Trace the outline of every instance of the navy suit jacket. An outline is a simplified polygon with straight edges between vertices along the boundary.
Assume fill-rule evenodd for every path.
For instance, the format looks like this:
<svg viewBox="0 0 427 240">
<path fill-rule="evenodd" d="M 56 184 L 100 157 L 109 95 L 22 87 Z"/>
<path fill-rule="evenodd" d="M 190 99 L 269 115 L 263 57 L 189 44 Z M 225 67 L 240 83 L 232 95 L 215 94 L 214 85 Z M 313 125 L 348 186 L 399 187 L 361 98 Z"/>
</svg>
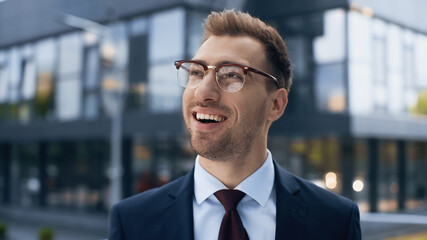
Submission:
<svg viewBox="0 0 427 240">
<path fill-rule="evenodd" d="M 295 240 L 299 239 L 340 240 L 360 240 L 361 236 L 358 207 L 354 202 L 318 187 L 310 182 L 294 175 L 286 171 L 274 163 L 275 170 L 276 198 L 276 239 L 282 239 Z M 193 239 L 193 223 L 194 169 L 190 173 L 164 186 L 141 193 L 124 200 L 115 205 L 112 209 L 110 216 L 109 240 L 149 240 L 178 239 L 189 240 Z"/>
</svg>

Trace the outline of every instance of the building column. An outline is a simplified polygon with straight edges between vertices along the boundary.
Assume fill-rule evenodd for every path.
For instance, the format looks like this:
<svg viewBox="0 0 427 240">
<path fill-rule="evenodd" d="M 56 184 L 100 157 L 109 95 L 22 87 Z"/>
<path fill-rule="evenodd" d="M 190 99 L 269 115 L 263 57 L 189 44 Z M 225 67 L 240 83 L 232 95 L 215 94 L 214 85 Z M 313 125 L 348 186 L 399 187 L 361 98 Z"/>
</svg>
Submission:
<svg viewBox="0 0 427 240">
<path fill-rule="evenodd" d="M 2 168 L 3 174 L 3 189 L 1 202 L 5 204 L 9 204 L 11 200 L 10 183 L 11 185 L 11 167 L 12 157 L 11 150 L 12 146 L 9 142 L 0 146 L 0 160 L 3 161 L 3 170 Z"/>
<path fill-rule="evenodd" d="M 354 193 L 352 189 L 352 184 L 354 177 L 354 153 L 355 149 L 354 144 L 354 139 L 350 137 L 346 137 L 346 138 L 341 139 L 341 155 L 342 163 L 341 161 L 342 183 L 342 195 L 350 199 L 353 199 L 354 195 Z"/>
<path fill-rule="evenodd" d="M 39 180 L 40 184 L 39 199 L 38 205 L 41 207 L 45 207 L 46 206 L 47 186 L 47 170 L 46 172 L 47 166 L 47 152 L 48 144 L 45 142 L 40 142 L 38 146 L 38 160 L 39 168 L 38 166 L 39 172 Z"/>
<path fill-rule="evenodd" d="M 378 180 L 379 146 L 379 140 L 377 139 L 369 139 L 368 142 L 368 171 L 369 193 L 369 197 L 368 195 L 369 200 L 370 212 L 377 212 L 378 210 Z"/>
<path fill-rule="evenodd" d="M 405 208 L 406 194 L 406 165 L 407 161 L 406 146 L 407 146 L 406 141 L 402 140 L 397 141 L 398 160 L 397 158 L 398 164 L 398 184 L 399 188 L 398 195 L 398 209 L 400 210 L 404 210 Z"/>
</svg>

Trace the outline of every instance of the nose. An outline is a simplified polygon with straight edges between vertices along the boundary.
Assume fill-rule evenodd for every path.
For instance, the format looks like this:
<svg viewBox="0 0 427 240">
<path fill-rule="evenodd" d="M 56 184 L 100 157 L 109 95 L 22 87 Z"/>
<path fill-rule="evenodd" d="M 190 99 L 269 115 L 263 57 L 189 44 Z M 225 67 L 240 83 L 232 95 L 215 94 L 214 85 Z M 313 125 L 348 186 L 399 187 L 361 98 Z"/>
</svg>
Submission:
<svg viewBox="0 0 427 240">
<path fill-rule="evenodd" d="M 220 97 L 220 93 L 221 89 L 219 87 L 216 82 L 216 75 L 215 71 L 207 71 L 209 72 L 205 75 L 203 80 L 201 84 L 195 90 L 194 95 L 197 100 L 201 102 L 212 101 L 218 101 Z"/>
</svg>

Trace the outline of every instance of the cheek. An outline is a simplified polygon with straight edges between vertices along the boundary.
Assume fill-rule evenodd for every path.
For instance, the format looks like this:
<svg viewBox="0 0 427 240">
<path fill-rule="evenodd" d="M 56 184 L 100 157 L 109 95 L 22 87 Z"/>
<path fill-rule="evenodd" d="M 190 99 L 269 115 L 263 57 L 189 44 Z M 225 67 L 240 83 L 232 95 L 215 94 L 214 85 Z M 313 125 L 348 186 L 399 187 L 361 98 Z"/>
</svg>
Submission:
<svg viewBox="0 0 427 240">
<path fill-rule="evenodd" d="M 243 101 L 239 103 L 239 107 L 237 107 L 239 114 L 239 119 L 240 117 L 242 122 L 249 119 L 260 118 L 264 116 L 266 111 L 265 99 L 259 97 L 253 96 L 249 98 L 247 98 Z"/>
<path fill-rule="evenodd" d="M 182 98 L 182 106 L 183 110 L 185 110 L 190 102 L 190 100 L 191 94 L 186 90 L 184 90 Z"/>
<path fill-rule="evenodd" d="M 187 124 L 188 124 L 191 117 L 192 117 L 191 114 L 190 107 L 192 100 L 192 96 L 193 96 L 191 91 L 184 90 L 184 92 L 182 98 L 182 112 L 184 120 Z"/>
</svg>

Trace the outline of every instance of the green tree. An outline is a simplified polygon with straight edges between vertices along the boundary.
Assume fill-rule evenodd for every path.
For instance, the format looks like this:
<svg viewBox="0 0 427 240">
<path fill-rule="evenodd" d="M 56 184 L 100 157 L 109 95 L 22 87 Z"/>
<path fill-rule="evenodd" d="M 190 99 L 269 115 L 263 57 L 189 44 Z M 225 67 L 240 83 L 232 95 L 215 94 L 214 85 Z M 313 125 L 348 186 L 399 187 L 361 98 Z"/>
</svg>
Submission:
<svg viewBox="0 0 427 240">
<path fill-rule="evenodd" d="M 417 102 L 413 108 L 411 110 L 412 113 L 415 114 L 423 115 L 427 115 L 427 90 L 423 90 L 419 92 Z"/>
</svg>

